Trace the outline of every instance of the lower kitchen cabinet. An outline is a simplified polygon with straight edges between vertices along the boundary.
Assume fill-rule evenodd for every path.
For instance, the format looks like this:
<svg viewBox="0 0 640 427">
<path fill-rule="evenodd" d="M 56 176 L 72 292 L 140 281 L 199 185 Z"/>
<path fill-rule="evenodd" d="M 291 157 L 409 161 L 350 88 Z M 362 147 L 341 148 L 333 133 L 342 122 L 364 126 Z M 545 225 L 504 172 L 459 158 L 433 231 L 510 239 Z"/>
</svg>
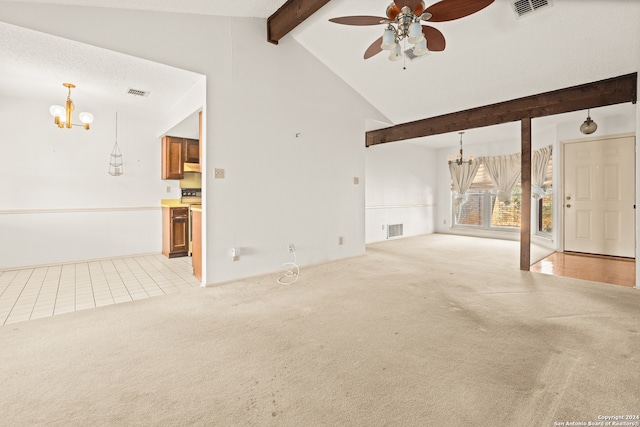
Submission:
<svg viewBox="0 0 640 427">
<path fill-rule="evenodd" d="M 170 207 L 162 206 L 162 226 L 163 230 L 162 237 L 162 253 L 169 258 L 184 256 L 188 256 L 189 248 L 189 215 L 187 207 Z"/>
</svg>

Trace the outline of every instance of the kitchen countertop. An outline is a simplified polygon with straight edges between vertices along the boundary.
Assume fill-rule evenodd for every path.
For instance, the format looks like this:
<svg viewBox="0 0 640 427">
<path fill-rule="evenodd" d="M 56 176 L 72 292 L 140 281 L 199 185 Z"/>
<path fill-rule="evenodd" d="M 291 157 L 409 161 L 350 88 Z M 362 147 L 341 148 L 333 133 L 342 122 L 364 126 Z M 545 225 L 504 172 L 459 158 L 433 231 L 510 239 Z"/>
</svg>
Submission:
<svg viewBox="0 0 640 427">
<path fill-rule="evenodd" d="M 197 211 L 202 212 L 202 205 L 200 204 L 192 204 L 191 206 L 191 210 L 193 211 Z"/>
<path fill-rule="evenodd" d="M 164 207 L 171 207 L 169 208 L 176 207 L 189 207 L 189 204 L 183 203 L 182 203 L 180 199 L 161 199 L 161 206 Z"/>
</svg>

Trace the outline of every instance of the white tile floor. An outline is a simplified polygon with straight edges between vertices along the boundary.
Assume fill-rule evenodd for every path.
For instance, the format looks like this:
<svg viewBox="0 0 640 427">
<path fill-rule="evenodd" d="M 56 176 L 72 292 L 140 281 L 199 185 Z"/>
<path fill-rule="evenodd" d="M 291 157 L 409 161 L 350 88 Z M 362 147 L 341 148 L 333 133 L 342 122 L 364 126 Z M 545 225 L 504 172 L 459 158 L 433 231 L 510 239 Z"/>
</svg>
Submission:
<svg viewBox="0 0 640 427">
<path fill-rule="evenodd" d="M 65 313 L 162 295 L 200 286 L 200 282 L 192 275 L 191 257 L 184 257 L 169 259 L 161 254 L 154 254 L 119 258 L 10 270 L 0 271 L 0 326 Z"/>
</svg>

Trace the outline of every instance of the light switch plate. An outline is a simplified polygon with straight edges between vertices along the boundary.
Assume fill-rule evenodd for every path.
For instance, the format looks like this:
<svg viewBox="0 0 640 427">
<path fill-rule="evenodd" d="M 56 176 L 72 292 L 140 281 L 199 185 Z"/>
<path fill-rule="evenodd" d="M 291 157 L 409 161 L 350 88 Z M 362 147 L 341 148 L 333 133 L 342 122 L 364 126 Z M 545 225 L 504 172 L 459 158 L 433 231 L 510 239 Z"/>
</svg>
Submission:
<svg viewBox="0 0 640 427">
<path fill-rule="evenodd" d="M 359 183 L 359 177 L 354 177 L 353 181 L 355 185 L 358 185 Z"/>
<path fill-rule="evenodd" d="M 224 179 L 225 177 L 225 173 L 224 169 L 215 168 L 214 171 L 214 179 Z"/>
</svg>

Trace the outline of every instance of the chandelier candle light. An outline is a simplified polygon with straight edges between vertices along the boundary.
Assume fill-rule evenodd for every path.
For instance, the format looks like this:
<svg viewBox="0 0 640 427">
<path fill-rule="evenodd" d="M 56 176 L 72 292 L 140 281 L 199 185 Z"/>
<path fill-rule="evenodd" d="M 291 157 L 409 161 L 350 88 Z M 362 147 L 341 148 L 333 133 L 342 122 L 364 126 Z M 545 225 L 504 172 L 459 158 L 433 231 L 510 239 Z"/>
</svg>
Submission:
<svg viewBox="0 0 640 427">
<path fill-rule="evenodd" d="M 68 96 L 64 107 L 59 105 L 52 105 L 49 110 L 54 119 L 54 123 L 60 128 L 66 128 L 70 129 L 74 126 L 83 126 L 85 130 L 90 130 L 90 124 L 94 121 L 94 116 L 90 113 L 86 112 L 82 112 L 79 114 L 79 118 L 82 124 L 72 124 L 72 113 L 74 109 L 74 104 L 70 97 L 71 89 L 76 87 L 71 83 L 63 83 L 64 87 L 68 88 Z"/>
<path fill-rule="evenodd" d="M 470 165 L 473 163 L 473 156 L 469 156 L 469 160 L 464 160 L 463 155 L 462 138 L 462 134 L 463 136 L 464 132 L 459 132 L 460 136 L 460 150 L 458 155 L 454 157 L 450 155 L 448 161 L 449 164 L 455 163 L 459 165 L 461 165 L 467 163 Z"/>
</svg>

